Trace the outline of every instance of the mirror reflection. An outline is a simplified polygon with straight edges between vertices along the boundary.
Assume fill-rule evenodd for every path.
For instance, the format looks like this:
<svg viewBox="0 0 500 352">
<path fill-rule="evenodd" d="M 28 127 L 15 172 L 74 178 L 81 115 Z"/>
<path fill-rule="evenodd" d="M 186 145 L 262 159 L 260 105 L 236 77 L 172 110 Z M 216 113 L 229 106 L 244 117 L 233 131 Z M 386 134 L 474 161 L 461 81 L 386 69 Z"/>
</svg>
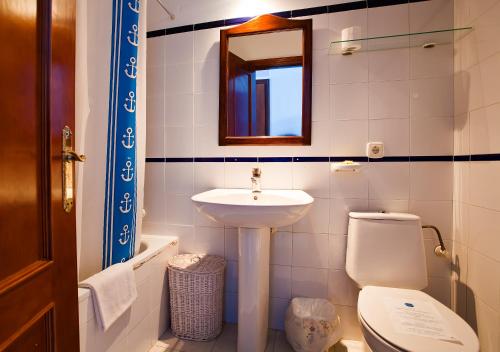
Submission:
<svg viewBox="0 0 500 352">
<path fill-rule="evenodd" d="M 302 136 L 302 130 L 303 48 L 302 42 L 303 35 L 302 30 L 289 30 L 269 33 L 231 37 L 228 41 L 228 54 L 227 135 L 239 137 L 254 136 Z"/>
</svg>

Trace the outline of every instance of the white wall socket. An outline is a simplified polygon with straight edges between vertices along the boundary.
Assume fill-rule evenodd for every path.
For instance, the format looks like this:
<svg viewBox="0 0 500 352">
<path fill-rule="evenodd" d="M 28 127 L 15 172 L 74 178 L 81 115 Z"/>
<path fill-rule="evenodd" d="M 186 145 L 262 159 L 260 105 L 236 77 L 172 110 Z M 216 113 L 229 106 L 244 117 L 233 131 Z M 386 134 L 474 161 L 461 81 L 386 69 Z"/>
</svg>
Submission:
<svg viewBox="0 0 500 352">
<path fill-rule="evenodd" d="M 367 142 L 366 155 L 370 158 L 380 158 L 384 157 L 384 143 L 382 142 L 369 142 L 368 144 Z"/>
</svg>

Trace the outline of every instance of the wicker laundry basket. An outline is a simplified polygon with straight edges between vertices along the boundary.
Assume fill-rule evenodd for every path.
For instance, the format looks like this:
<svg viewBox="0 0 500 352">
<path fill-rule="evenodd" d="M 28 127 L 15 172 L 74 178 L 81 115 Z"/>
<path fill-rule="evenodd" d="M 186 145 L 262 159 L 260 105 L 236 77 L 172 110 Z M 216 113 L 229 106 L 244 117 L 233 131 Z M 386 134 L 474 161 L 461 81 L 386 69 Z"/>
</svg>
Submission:
<svg viewBox="0 0 500 352">
<path fill-rule="evenodd" d="M 222 323 L 225 259 L 218 256 L 198 254 L 184 254 L 172 257 L 168 263 L 168 269 L 171 311 L 171 326 L 173 334 L 179 338 L 197 341 L 205 341 L 210 340 L 218 336 L 222 329 Z"/>
</svg>

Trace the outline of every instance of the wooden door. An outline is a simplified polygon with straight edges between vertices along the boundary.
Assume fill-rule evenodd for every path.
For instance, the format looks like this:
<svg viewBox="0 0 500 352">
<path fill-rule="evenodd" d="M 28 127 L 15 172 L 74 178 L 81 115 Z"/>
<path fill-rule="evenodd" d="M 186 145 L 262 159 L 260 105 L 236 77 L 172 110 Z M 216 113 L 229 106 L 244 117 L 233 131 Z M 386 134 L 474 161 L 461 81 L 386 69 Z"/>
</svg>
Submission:
<svg viewBox="0 0 500 352">
<path fill-rule="evenodd" d="M 67 213 L 62 208 L 62 130 L 65 125 L 74 127 L 75 0 L 0 0 L 0 41 L 2 48 L 0 58 L 0 310 L 0 351 L 54 351 L 67 352 L 78 351 L 78 315 L 75 212 Z"/>
<path fill-rule="evenodd" d="M 254 96 L 252 93 L 256 89 L 252 89 L 255 85 L 255 74 L 247 62 L 233 53 L 228 53 L 229 68 L 228 91 L 228 133 L 232 136 L 248 136 L 252 135 L 252 117 L 254 114 L 255 104 L 253 104 Z"/>
<path fill-rule="evenodd" d="M 255 122 L 256 136 L 270 136 L 270 83 L 270 79 L 256 79 L 256 117 Z"/>
</svg>

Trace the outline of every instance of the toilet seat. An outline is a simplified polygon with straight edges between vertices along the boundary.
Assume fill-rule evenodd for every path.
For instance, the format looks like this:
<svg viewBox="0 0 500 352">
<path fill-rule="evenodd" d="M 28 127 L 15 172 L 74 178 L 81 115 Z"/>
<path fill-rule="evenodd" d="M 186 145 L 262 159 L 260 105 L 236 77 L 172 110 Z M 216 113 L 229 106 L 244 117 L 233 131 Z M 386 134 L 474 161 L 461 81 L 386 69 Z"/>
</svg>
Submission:
<svg viewBox="0 0 500 352">
<path fill-rule="evenodd" d="M 479 352 L 479 342 L 475 333 L 465 321 L 447 307 L 422 291 L 387 287 L 367 286 L 360 291 L 358 302 L 358 312 L 365 335 L 368 334 L 367 343 L 370 338 L 375 340 L 381 351 L 442 352 Z M 441 336 L 430 337 L 425 330 L 419 328 L 429 324 L 427 319 L 425 324 L 419 319 L 413 319 L 413 317 L 422 316 L 422 312 L 427 312 L 427 318 L 433 317 L 435 326 L 443 327 L 443 336 L 452 335 L 448 339 Z M 412 329 L 413 324 L 417 324 L 419 329 Z"/>
</svg>

